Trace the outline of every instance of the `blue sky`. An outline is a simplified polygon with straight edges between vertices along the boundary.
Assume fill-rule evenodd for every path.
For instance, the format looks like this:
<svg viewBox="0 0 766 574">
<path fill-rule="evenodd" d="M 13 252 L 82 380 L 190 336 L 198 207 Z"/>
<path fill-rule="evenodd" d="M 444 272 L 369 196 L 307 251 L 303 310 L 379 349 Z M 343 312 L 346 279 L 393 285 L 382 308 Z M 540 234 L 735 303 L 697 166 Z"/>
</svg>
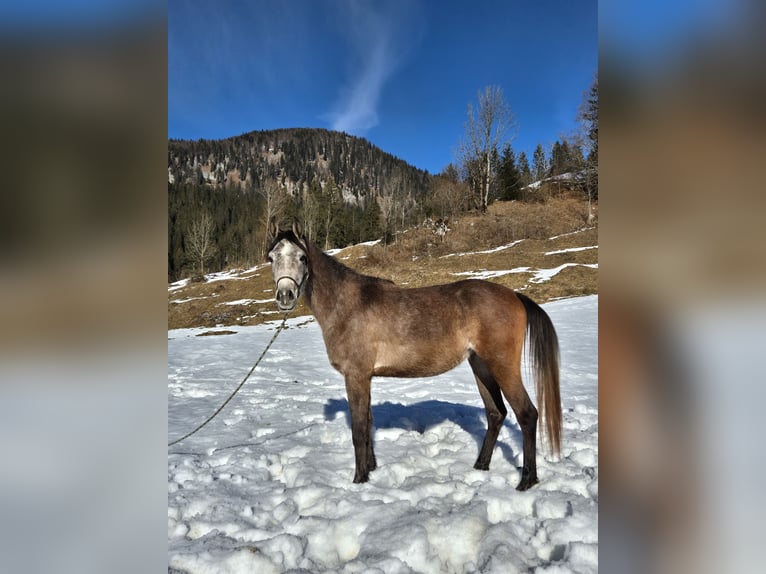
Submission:
<svg viewBox="0 0 766 574">
<path fill-rule="evenodd" d="M 454 159 L 454 151 L 464 131 L 468 101 L 475 102 L 477 91 L 488 85 L 500 85 L 515 116 L 514 149 L 530 154 L 538 142 L 548 145 L 577 128 L 576 114 L 596 71 L 598 62 L 597 7 L 596 0 L 477 0 L 473 1 L 361 0 L 220 1 L 170 0 L 168 4 L 168 137 L 221 139 L 250 131 L 288 127 L 323 127 L 357 135 L 416 166 L 436 174 Z"/>
</svg>

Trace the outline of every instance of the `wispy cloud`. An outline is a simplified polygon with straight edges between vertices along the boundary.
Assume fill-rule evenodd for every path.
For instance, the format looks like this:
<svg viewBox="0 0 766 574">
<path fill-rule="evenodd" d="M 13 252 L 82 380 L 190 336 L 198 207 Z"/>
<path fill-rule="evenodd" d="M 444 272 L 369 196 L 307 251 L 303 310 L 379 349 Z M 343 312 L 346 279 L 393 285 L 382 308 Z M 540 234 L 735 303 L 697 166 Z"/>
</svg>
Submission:
<svg viewBox="0 0 766 574">
<path fill-rule="evenodd" d="M 327 116 L 333 129 L 350 133 L 362 134 L 379 124 L 378 112 L 382 93 L 387 81 L 401 64 L 420 34 L 412 33 L 412 25 L 415 20 L 414 3 L 382 3 L 376 7 L 371 1 L 350 1 L 346 4 L 341 25 L 349 41 L 349 78 L 347 84 L 341 89 L 333 110 Z"/>
<path fill-rule="evenodd" d="M 381 40 L 367 56 L 363 69 L 356 73 L 350 88 L 345 89 L 336 105 L 338 110 L 329 115 L 332 119 L 332 129 L 349 132 L 363 132 L 377 125 L 379 120 L 377 111 L 381 93 L 386 80 L 394 70 L 385 42 Z"/>
</svg>

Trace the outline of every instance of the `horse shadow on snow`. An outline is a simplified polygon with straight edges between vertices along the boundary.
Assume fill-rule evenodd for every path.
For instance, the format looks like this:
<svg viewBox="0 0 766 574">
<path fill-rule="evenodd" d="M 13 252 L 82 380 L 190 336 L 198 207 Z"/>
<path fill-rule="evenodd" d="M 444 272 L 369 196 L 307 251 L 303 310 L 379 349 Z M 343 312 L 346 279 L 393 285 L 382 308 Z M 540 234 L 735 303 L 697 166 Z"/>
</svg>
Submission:
<svg viewBox="0 0 766 574">
<path fill-rule="evenodd" d="M 487 428 L 485 408 L 434 400 L 428 400 L 408 405 L 388 401 L 378 405 L 372 404 L 372 410 L 375 429 L 402 429 L 406 431 L 415 431 L 422 434 L 447 421 L 455 423 L 472 436 L 477 445 L 476 457 L 481 448 Z M 347 399 L 329 399 L 324 408 L 325 421 L 335 420 L 338 413 L 344 413 L 347 426 L 351 429 L 351 418 Z M 516 425 L 514 416 L 510 411 L 503 424 L 508 430 L 518 446 L 516 454 L 521 454 L 522 434 L 520 428 Z M 516 462 L 513 450 L 510 445 L 498 439 L 496 447 L 500 449 L 505 459 L 516 468 Z"/>
</svg>

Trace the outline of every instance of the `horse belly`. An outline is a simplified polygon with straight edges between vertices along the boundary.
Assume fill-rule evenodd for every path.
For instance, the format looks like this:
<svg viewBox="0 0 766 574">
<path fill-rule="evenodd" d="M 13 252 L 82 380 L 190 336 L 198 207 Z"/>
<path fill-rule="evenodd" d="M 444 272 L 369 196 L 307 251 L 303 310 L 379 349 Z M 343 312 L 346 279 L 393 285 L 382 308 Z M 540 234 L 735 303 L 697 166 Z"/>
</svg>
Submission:
<svg viewBox="0 0 766 574">
<path fill-rule="evenodd" d="M 436 375 L 450 370 L 458 365 L 468 357 L 468 347 L 447 347 L 434 345 L 423 344 L 421 345 L 404 346 L 384 345 L 380 346 L 376 355 L 373 374 L 377 376 L 402 377 L 423 377 Z"/>
</svg>

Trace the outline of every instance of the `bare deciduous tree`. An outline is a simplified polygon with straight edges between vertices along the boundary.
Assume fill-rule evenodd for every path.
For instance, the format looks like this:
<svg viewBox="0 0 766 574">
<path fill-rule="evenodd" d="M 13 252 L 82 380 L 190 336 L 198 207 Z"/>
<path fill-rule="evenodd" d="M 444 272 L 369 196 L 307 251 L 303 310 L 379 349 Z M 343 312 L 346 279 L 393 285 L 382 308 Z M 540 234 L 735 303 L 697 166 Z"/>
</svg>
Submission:
<svg viewBox="0 0 766 574">
<path fill-rule="evenodd" d="M 317 236 L 320 227 L 321 211 L 321 202 L 322 190 L 318 179 L 314 178 L 310 184 L 307 191 L 304 193 L 303 200 L 301 207 L 301 212 L 304 223 L 304 227 L 306 235 L 311 241 L 318 242 Z"/>
<path fill-rule="evenodd" d="M 186 242 L 187 250 L 195 265 L 199 270 L 200 275 L 204 275 L 204 263 L 216 254 L 216 249 L 213 239 L 213 233 L 215 226 L 212 216 L 206 211 L 201 211 L 191 223 L 187 229 Z"/>
<path fill-rule="evenodd" d="M 440 175 L 434 177 L 431 194 L 429 200 L 430 207 L 434 214 L 442 218 L 453 217 L 470 206 L 468 199 L 469 194 L 466 190 L 467 184 L 463 183 L 451 178 Z"/>
<path fill-rule="evenodd" d="M 258 190 L 258 194 L 264 199 L 264 210 L 263 215 L 264 229 L 268 229 L 269 224 L 273 220 L 279 221 L 286 209 L 289 201 L 289 198 L 286 191 L 275 182 L 269 181 Z M 268 246 L 269 237 L 265 237 L 264 243 L 261 248 L 263 256 Z"/>
<path fill-rule="evenodd" d="M 325 250 L 330 249 L 330 237 L 334 218 L 336 214 L 336 206 L 342 201 L 341 196 L 341 191 L 332 179 L 326 185 L 324 191 L 324 206 L 323 213 L 325 234 L 324 247 Z"/>
<path fill-rule="evenodd" d="M 397 174 L 394 174 L 386 180 L 383 186 L 383 190 L 378 198 L 378 203 L 380 208 L 384 230 L 384 244 L 388 245 L 388 241 L 391 236 L 395 236 L 396 230 L 396 215 L 400 207 L 403 209 L 404 203 L 403 192 L 404 194 L 402 178 Z"/>
<path fill-rule="evenodd" d="M 493 156 L 497 158 L 500 145 L 513 139 L 515 124 L 513 114 L 505 101 L 502 89 L 497 86 L 488 86 L 477 93 L 478 104 L 476 111 L 469 102 L 464 139 L 458 144 L 457 157 L 464 169 L 468 172 L 482 212 L 486 212 L 490 191 L 494 177 Z"/>
</svg>

